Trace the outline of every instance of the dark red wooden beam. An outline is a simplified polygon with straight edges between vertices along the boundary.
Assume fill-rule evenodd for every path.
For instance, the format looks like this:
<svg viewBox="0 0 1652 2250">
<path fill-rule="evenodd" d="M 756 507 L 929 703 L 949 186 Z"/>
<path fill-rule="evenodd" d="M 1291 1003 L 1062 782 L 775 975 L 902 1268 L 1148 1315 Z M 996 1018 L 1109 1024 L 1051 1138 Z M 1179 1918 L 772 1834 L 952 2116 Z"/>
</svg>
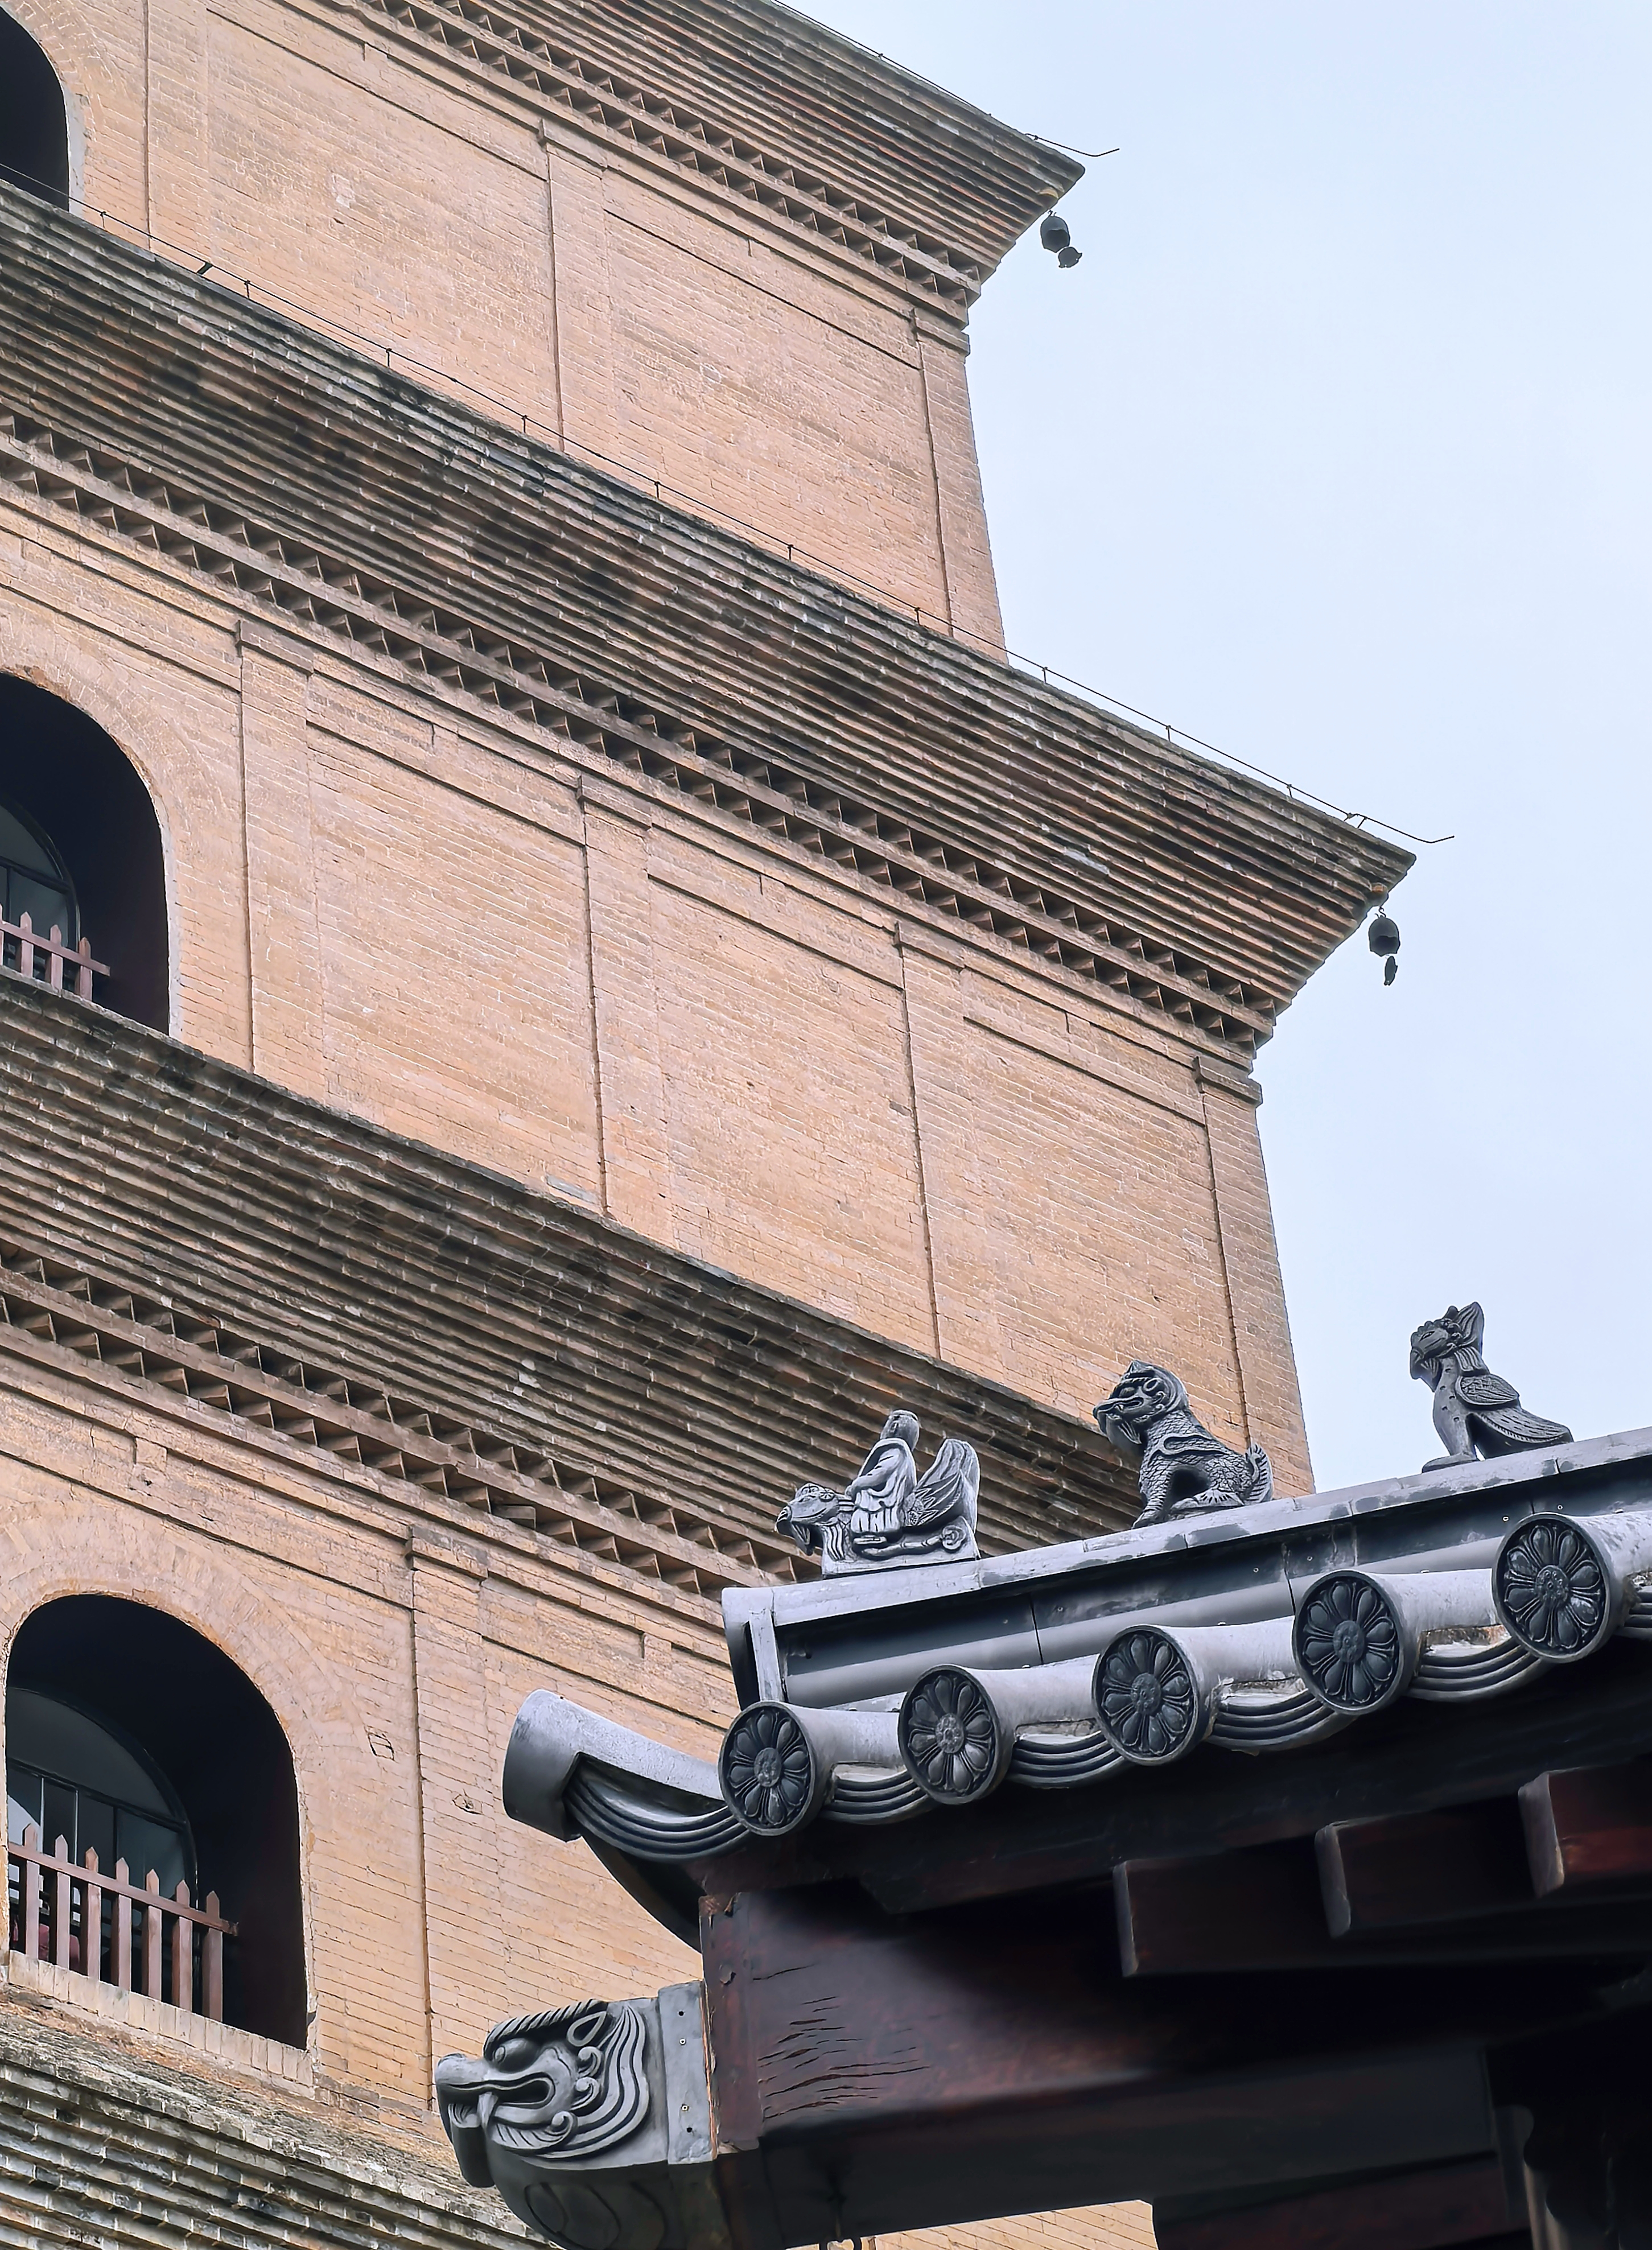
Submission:
<svg viewBox="0 0 1652 2250">
<path fill-rule="evenodd" d="M 1255 1977 L 1122 1977 L 1105 1890 L 1043 1900 L 1032 1915 L 989 1906 L 916 1917 L 886 1916 L 855 1886 L 826 1884 L 707 1901 L 702 1925 L 718 2184 L 740 2250 L 757 2250 L 1108 2201 L 1196 2197 L 1226 2204 L 1277 2198 L 1351 2174 L 1372 2176 L 1485 2157 L 1496 2143 L 1484 2056 L 1511 2039 L 1548 2041 L 1552 2028 L 1586 2012 L 1598 1975 L 1536 1962 L 1520 1977 L 1441 1964 Z M 1310 1839 L 1300 1839 L 1296 1884 L 1328 1950 Z M 1255 1880 L 1224 1899 L 1226 1928 L 1267 1909 L 1265 1889 Z"/>
<path fill-rule="evenodd" d="M 1626 1763 L 1545 1771 L 1519 1790 L 1519 1802 L 1532 1882 L 1538 1895 L 1571 1898 L 1597 1887 L 1652 1882 L 1652 1758 Z"/>
<path fill-rule="evenodd" d="M 1240 2207 L 1179 2216 L 1160 2205 L 1153 2211 L 1157 2250 L 1448 2250 L 1448 2246 L 1493 2244 L 1510 2237 L 1529 2245 L 1525 2210 L 1511 2198 L 1506 2167 L 1496 2154 L 1462 2163 L 1417 2171 Z"/>
<path fill-rule="evenodd" d="M 1386 1901 L 1397 1911 L 1394 1922 L 1332 1936 L 1314 1840 L 1303 1838 L 1238 1852 L 1123 1862 L 1113 1873 L 1120 1964 L 1127 1979 L 1292 1971 L 1357 1972 L 1374 1968 L 1573 1959 L 1621 1962 L 1652 1961 L 1652 1898 L 1596 1897 L 1586 1908 L 1523 1898 L 1496 1900 L 1490 1879 L 1483 1886 L 1488 1911 L 1469 1909 L 1474 1861 L 1464 1846 L 1465 1869 L 1442 1874 L 1435 1889 L 1425 1860 L 1407 1877 L 1411 1902 L 1457 1901 L 1463 1910 L 1432 1920 L 1401 1921 L 1398 1851 L 1389 1837 L 1391 1882 L 1367 1886 L 1379 1909 Z M 1525 1885 L 1524 1862 L 1517 1857 L 1514 1867 Z M 1517 1830 L 1509 1839 L 1510 1851 L 1519 1848 Z"/>
<path fill-rule="evenodd" d="M 1125 1861 L 1114 1869 L 1113 1883 L 1121 1964 L 1125 1977 L 1337 1967 L 1339 1955 L 1326 1924 L 1312 1844 L 1306 1837 L 1243 1851 L 1183 1858 Z"/>
<path fill-rule="evenodd" d="M 1533 1902 L 1520 1806 L 1513 1796 L 1428 1812 L 1334 1824 L 1320 1830 L 1315 1839 L 1327 1923 L 1337 1938 L 1420 1926 L 1520 1908 Z"/>
</svg>

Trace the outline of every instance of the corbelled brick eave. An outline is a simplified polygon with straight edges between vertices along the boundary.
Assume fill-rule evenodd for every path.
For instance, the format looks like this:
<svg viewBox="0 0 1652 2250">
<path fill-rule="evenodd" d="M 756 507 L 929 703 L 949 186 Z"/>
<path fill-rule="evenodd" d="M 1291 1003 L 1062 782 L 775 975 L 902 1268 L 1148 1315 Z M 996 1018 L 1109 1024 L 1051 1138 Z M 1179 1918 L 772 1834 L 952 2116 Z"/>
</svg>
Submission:
<svg viewBox="0 0 1652 2250">
<path fill-rule="evenodd" d="M 180 511 L 245 548 L 235 581 L 304 616 L 348 581 L 345 602 L 364 594 L 427 670 L 467 666 L 494 702 L 587 735 L 629 728 L 620 755 L 671 763 L 681 745 L 716 786 L 756 779 L 772 804 L 847 835 L 844 851 L 905 855 L 890 880 L 968 918 L 1025 930 L 1046 950 L 1087 952 L 1116 987 L 1151 989 L 1192 1033 L 1248 1053 L 1315 969 L 1406 873 L 1411 855 L 1376 834 L 1165 743 L 838 585 L 476 415 L 283 319 L 0 188 L 0 406 L 74 470 L 73 454 L 165 528 Z M 414 646 L 425 607 L 439 650 Z M 16 448 L 9 476 L 33 473 Z"/>
<path fill-rule="evenodd" d="M 1092 1430 L 1066 1415 L 653 1244 L 571 1205 L 321 1106 L 116 1017 L 0 972 L 0 1085 L 13 1156 L 0 1183 L 0 1246 L 22 1246 L 107 1285 L 160 1298 L 198 1318 L 503 1442 L 548 1452 L 567 1468 L 664 1501 L 708 1527 L 774 1546 L 773 1518 L 799 1481 L 851 1468 L 895 1404 L 915 1410 L 931 1437 L 966 1436 L 983 1456 L 982 1534 L 993 1551 L 1116 1527 L 1135 1512 L 1127 1472 Z"/>
<path fill-rule="evenodd" d="M 512 14 L 630 85 L 642 85 L 709 126 L 747 137 L 755 147 L 819 177 L 861 210 L 908 227 L 971 268 L 978 287 L 1027 226 L 1082 177 L 1083 167 L 1070 156 L 775 0 L 522 0 Z"/>
</svg>

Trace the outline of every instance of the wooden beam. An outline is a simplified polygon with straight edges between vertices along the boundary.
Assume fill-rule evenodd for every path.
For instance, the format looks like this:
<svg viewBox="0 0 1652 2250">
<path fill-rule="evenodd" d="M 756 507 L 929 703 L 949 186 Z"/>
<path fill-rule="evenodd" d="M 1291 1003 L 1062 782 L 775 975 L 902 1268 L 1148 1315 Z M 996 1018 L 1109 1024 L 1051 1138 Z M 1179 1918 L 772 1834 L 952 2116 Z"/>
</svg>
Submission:
<svg viewBox="0 0 1652 2250">
<path fill-rule="evenodd" d="M 1534 1903 L 1519 1804 L 1512 1795 L 1434 1812 L 1331 1824 L 1317 1832 L 1315 1840 L 1326 1921 L 1336 1937 L 1421 1926 L 1514 1909 Z"/>
<path fill-rule="evenodd" d="M 1152 2218 L 1158 2250 L 1448 2250 L 1448 2246 L 1494 2242 L 1498 2237 L 1524 2236 L 1525 2213 L 1512 2205 L 1503 2164 L 1495 2154 L 1469 2161 L 1351 2184 L 1341 2184 L 1284 2199 L 1185 2215 L 1156 2205 Z"/>
<path fill-rule="evenodd" d="M 1652 1759 L 1639 1759 L 1626 1763 L 1545 1771 L 1518 1791 L 1532 1885 L 1538 1896 L 1573 1896 L 1598 1887 L 1652 1881 Z"/>
<path fill-rule="evenodd" d="M 1126 1979 L 1255 1973 L 1463 1966 L 1497 1962 L 1652 1961 L 1652 1899 L 1593 1896 L 1586 1906 L 1547 1905 L 1531 1897 L 1497 1910 L 1331 1935 L 1313 1843 L 1303 1838 L 1238 1852 L 1121 1862 L 1112 1878 L 1121 1965 Z"/>
<path fill-rule="evenodd" d="M 1485 2047 L 1571 2019 L 1590 1985 L 1566 1972 L 1524 1979 L 1431 1966 L 1346 1979 L 1298 1975 L 1199 1981 L 1120 1977 L 1102 1898 L 1092 1894 L 1043 1901 L 1035 1916 L 971 1909 L 913 1919 L 883 1916 L 851 1885 L 708 1900 L 702 1930 L 719 2184 L 744 2250 L 1133 2198 L 1277 2197 L 1300 2183 L 1483 2157 L 1496 2138 L 1483 2063 Z M 1302 1887 L 1317 1915 L 1311 1843 L 1302 1839 Z"/>
<path fill-rule="evenodd" d="M 1337 1949 L 1326 1926 L 1312 1846 L 1307 1837 L 1242 1851 L 1181 1858 L 1124 1861 L 1114 1869 L 1113 1882 L 1122 1969 L 1126 1977 L 1337 1966 Z"/>
</svg>

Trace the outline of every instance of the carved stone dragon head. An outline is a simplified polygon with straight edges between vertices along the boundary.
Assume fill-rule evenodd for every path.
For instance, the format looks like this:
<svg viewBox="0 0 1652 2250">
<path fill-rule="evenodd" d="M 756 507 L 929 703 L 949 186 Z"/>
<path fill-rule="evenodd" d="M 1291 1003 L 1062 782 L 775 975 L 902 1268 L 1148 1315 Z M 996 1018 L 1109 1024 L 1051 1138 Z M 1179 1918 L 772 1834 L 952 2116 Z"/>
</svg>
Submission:
<svg viewBox="0 0 1652 2250">
<path fill-rule="evenodd" d="M 465 2179 L 474 2186 L 507 2186 L 509 2175 L 547 2157 L 573 2160 L 591 2157 L 622 2140 L 641 2123 L 648 2105 L 643 2017 L 627 2004 L 588 2001 L 498 2024 L 488 2035 L 480 2060 L 452 2053 L 439 2063 L 435 2079 L 439 2109 Z"/>
<path fill-rule="evenodd" d="M 805 1555 L 823 1555 L 835 1529 L 840 1545 L 843 1526 L 853 1507 L 845 1494 L 816 1483 L 805 1483 L 779 1512 L 776 1519 L 777 1530 L 791 1535 Z"/>
<path fill-rule="evenodd" d="M 1115 1446 L 1131 1453 L 1144 1448 L 1154 1425 L 1172 1412 L 1189 1411 L 1187 1391 L 1177 1376 L 1154 1363 L 1133 1361 L 1109 1395 L 1093 1410 L 1101 1431 Z"/>
</svg>

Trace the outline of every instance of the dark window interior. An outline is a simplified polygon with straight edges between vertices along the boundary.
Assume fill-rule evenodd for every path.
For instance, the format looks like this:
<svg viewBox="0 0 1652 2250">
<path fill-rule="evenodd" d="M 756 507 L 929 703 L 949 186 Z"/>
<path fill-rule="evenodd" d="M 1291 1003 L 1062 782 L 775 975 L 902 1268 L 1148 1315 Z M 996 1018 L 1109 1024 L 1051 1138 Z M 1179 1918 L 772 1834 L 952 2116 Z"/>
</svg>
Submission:
<svg viewBox="0 0 1652 2250">
<path fill-rule="evenodd" d="M 168 955 L 163 852 L 160 831 L 147 790 L 113 740 L 76 707 L 18 678 L 0 674 L 0 860 L 10 894 L 15 861 L 20 901 L 30 881 L 41 886 L 40 903 L 50 906 L 49 886 L 57 881 L 75 920 L 71 942 L 85 935 L 96 959 L 109 965 L 110 977 L 96 980 L 93 997 L 102 1004 L 162 1032 L 168 1031 Z M 31 842 L 37 856 L 32 869 L 26 865 Z"/>
<path fill-rule="evenodd" d="M 99 1869 L 110 1871 L 123 1859 L 131 1881 L 141 1886 L 153 1869 L 163 1895 L 172 1896 L 180 1880 L 188 1883 L 196 1903 L 202 1896 L 197 1860 L 187 1814 L 166 1777 L 138 1743 L 76 1705 L 13 1682 L 6 1700 L 6 1770 L 9 1841 L 21 1841 L 32 1826 L 49 1851 L 63 1842 L 74 1862 L 83 1864 L 87 1848 L 95 1849 Z"/>
<path fill-rule="evenodd" d="M 0 10 L 0 177 L 68 208 L 69 166 L 66 115 L 61 88 L 48 59 L 35 42 L 11 17 Z"/>
<path fill-rule="evenodd" d="M 78 1857 L 92 1844 L 103 1868 L 124 1855 L 141 1885 L 145 1867 L 156 1865 L 164 1891 L 186 1880 L 196 1900 L 214 1890 L 239 1934 L 225 1947 L 225 2020 L 301 2048 L 307 2034 L 297 1800 L 291 1755 L 276 1716 L 245 1675 L 211 1643 L 167 1613 L 112 1598 L 84 1595 L 52 1602 L 31 1614 L 16 1637 L 5 1686 L 9 1819 L 15 1832 L 25 1819 L 40 1824 L 48 1850 L 62 1832 Z"/>
<path fill-rule="evenodd" d="M 24 913 L 29 913 L 32 930 L 47 933 L 58 928 L 69 944 L 78 943 L 79 934 L 73 883 L 50 839 L 41 834 L 25 815 L 0 803 L 0 909 L 5 921 L 19 925 Z"/>
</svg>

